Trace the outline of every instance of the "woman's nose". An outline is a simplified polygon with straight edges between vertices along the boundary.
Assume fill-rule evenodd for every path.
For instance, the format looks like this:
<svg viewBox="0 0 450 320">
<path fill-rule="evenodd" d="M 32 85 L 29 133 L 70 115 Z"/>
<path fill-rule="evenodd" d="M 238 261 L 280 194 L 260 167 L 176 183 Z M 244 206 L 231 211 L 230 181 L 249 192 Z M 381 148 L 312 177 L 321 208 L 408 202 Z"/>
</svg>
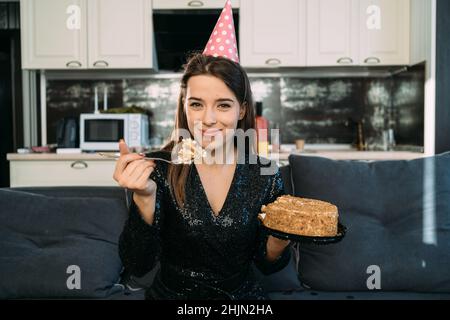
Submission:
<svg viewBox="0 0 450 320">
<path fill-rule="evenodd" d="M 203 123 L 207 124 L 205 125 L 210 125 L 216 123 L 216 115 L 214 110 L 212 109 L 214 108 L 206 108 L 205 112 L 203 115 Z"/>
</svg>

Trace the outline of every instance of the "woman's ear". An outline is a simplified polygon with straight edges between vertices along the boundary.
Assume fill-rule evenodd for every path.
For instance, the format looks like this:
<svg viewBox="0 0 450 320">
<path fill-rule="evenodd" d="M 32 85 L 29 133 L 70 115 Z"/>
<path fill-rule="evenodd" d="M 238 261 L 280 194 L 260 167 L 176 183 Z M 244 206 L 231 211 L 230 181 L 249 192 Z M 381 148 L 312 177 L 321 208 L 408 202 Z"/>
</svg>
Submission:
<svg viewBox="0 0 450 320">
<path fill-rule="evenodd" d="M 248 105 L 247 102 L 245 102 L 241 105 L 239 115 L 239 120 L 242 120 L 244 117 L 245 116 Z"/>
</svg>

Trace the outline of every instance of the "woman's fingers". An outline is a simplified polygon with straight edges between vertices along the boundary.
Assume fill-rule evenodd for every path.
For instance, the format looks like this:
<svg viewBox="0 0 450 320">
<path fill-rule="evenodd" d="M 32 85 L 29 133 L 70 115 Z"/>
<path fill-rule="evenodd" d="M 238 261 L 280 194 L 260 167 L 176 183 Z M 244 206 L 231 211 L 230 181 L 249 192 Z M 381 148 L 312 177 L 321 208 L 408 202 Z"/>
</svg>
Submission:
<svg viewBox="0 0 450 320">
<path fill-rule="evenodd" d="M 120 178 L 128 165 L 130 165 L 132 162 L 143 158 L 144 157 L 136 153 L 129 153 L 127 154 L 121 154 L 120 158 L 117 160 L 114 172 L 113 177 L 118 182 Z"/>
<path fill-rule="evenodd" d="M 126 178 L 129 180 L 133 175 L 136 170 L 141 171 L 142 171 L 143 167 L 147 165 L 145 160 L 136 160 L 130 163 L 129 163 L 125 169 L 122 174 L 122 177 Z M 141 169 L 137 169 L 139 168 L 140 165 L 141 167 Z"/>
<path fill-rule="evenodd" d="M 136 160 L 142 159 L 143 156 L 141 156 L 135 153 L 131 154 L 121 155 L 116 164 L 116 168 L 119 173 L 123 172 L 129 164 Z"/>
<path fill-rule="evenodd" d="M 123 139 L 120 139 L 119 144 L 119 150 L 121 155 L 129 154 L 130 153 L 129 149 L 127 145 Z"/>
<path fill-rule="evenodd" d="M 132 183 L 135 187 L 137 189 L 146 189 L 147 187 L 149 178 L 154 169 L 154 167 L 153 166 L 149 166 L 143 170 L 137 179 L 133 182 Z"/>
<path fill-rule="evenodd" d="M 127 167 L 123 173 L 121 178 L 120 181 L 121 185 L 130 188 L 132 188 L 137 180 L 139 179 L 142 174 L 142 172 L 146 169 L 150 167 L 154 167 L 156 165 L 153 163 L 149 162 L 145 160 L 136 160 L 127 166 Z"/>
<path fill-rule="evenodd" d="M 142 160 L 145 162 L 140 163 L 134 167 L 133 171 L 131 172 L 130 172 L 129 176 L 131 181 L 136 181 L 141 175 L 144 170 L 149 167 L 154 167 L 154 164 L 150 163 L 149 164 L 146 160 Z"/>
<path fill-rule="evenodd" d="M 128 177 L 132 176 L 134 171 L 135 171 L 138 166 L 143 165 L 145 164 L 145 160 L 137 160 L 133 161 L 126 166 L 125 170 L 124 170 L 122 175 Z"/>
<path fill-rule="evenodd" d="M 153 160 L 143 159 L 144 155 L 129 152 L 128 146 L 127 146 L 122 139 L 119 144 L 120 156 L 116 164 L 113 177 L 121 187 L 129 189 L 140 194 L 150 195 L 154 193 L 156 189 L 156 185 L 154 181 L 148 180 L 156 165 Z"/>
<path fill-rule="evenodd" d="M 136 185 L 138 180 L 143 180 L 144 182 L 145 178 L 140 179 L 142 175 L 147 175 L 147 179 L 153 170 L 148 169 L 155 167 L 155 163 L 153 160 L 143 159 L 142 160 L 143 156 L 136 153 L 129 153 L 126 145 L 121 141 L 120 146 L 121 155 L 116 164 L 116 165 L 113 177 L 119 184 L 121 186 L 125 188 L 131 188 Z"/>
</svg>

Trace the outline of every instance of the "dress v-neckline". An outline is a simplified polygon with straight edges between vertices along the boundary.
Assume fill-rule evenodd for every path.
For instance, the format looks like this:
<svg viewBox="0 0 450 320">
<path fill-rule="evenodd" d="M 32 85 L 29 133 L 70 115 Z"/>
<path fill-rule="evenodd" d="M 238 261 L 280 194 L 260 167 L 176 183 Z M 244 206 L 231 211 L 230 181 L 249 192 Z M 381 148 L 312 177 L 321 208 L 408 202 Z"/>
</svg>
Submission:
<svg viewBox="0 0 450 320">
<path fill-rule="evenodd" d="M 194 163 L 194 167 L 198 181 L 200 187 L 202 191 L 203 197 L 205 201 L 212 216 L 213 217 L 217 219 L 218 218 L 222 217 L 222 214 L 224 210 L 227 206 L 228 201 L 229 203 L 230 194 L 234 191 L 234 187 L 236 180 L 238 172 L 239 164 L 236 164 L 235 166 L 232 180 L 223 203 L 217 214 L 216 214 L 212 208 L 211 203 L 210 203 L 204 187 L 199 173 Z"/>
</svg>

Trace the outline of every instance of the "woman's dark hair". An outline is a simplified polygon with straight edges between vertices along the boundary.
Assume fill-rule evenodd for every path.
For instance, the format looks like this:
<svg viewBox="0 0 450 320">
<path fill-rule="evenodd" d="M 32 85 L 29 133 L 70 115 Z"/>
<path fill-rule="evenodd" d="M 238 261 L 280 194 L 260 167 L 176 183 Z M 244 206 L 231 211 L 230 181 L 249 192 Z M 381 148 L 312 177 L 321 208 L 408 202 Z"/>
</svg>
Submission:
<svg viewBox="0 0 450 320">
<path fill-rule="evenodd" d="M 222 80 L 225 84 L 235 95 L 241 107 L 245 108 L 245 115 L 237 124 L 237 129 L 241 129 L 245 131 L 249 129 L 255 129 L 255 114 L 252 93 L 249 80 L 245 71 L 239 64 L 223 57 L 216 57 L 204 55 L 200 53 L 194 53 L 188 60 L 184 67 L 184 72 L 180 86 L 180 92 L 177 104 L 175 127 L 171 139 L 162 149 L 171 152 L 175 145 L 181 137 L 177 137 L 177 129 L 183 129 L 188 130 L 187 116 L 184 110 L 184 100 L 186 96 L 187 84 L 189 79 L 194 76 L 203 75 L 210 75 Z M 171 190 L 179 206 L 183 208 L 185 201 L 185 184 L 190 171 L 191 165 L 169 165 L 168 176 L 168 181 L 171 187 Z M 191 139 L 193 137 L 191 132 Z"/>
</svg>

